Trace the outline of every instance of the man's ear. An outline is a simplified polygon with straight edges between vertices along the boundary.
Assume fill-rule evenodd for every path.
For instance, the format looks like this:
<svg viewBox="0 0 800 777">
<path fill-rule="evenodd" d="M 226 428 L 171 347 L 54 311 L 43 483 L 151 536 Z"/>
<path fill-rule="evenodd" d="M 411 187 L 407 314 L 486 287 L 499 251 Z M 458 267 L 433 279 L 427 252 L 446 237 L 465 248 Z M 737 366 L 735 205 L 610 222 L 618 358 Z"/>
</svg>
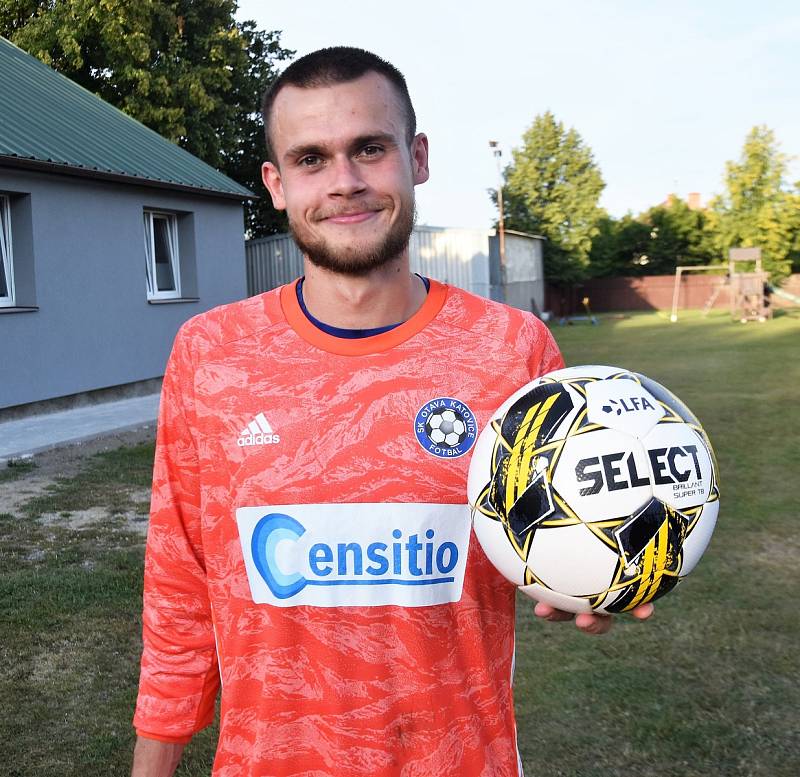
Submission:
<svg viewBox="0 0 800 777">
<path fill-rule="evenodd" d="M 276 210 L 286 210 L 286 201 L 284 196 L 280 172 L 276 166 L 271 162 L 263 162 L 261 169 L 262 180 L 271 197 L 273 205 Z"/>
<path fill-rule="evenodd" d="M 428 156 L 429 151 L 427 135 L 420 133 L 415 136 L 411 146 L 411 155 L 413 179 L 414 185 L 420 184 L 425 182 L 429 179 Z"/>
</svg>

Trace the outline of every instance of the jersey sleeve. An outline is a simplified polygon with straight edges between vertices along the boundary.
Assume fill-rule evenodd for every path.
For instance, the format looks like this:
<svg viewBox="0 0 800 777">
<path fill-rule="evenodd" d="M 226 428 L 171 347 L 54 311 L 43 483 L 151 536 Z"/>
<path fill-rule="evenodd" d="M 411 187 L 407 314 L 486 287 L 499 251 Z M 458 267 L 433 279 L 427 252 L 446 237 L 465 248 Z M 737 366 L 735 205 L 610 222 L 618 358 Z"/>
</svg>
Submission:
<svg viewBox="0 0 800 777">
<path fill-rule="evenodd" d="M 177 337 L 164 375 L 158 423 L 151 507 L 145 563 L 143 611 L 143 648 L 139 689 L 134 725 L 139 735 L 166 742 L 187 742 L 192 735 L 212 722 L 219 683 L 219 674 L 210 604 L 208 594 L 200 521 L 200 495 L 197 451 L 194 434 L 194 370 L 188 336 L 182 330 Z"/>
<path fill-rule="evenodd" d="M 533 380 L 547 373 L 564 367 L 564 360 L 550 330 L 544 323 L 531 313 L 522 313 L 522 322 L 517 334 L 515 348 L 519 354 L 526 359 L 529 377 Z"/>
<path fill-rule="evenodd" d="M 563 368 L 565 363 L 562 355 L 549 328 L 539 322 L 541 329 L 543 340 L 543 346 L 539 355 L 537 364 L 531 364 L 532 374 L 535 377 Z"/>
</svg>

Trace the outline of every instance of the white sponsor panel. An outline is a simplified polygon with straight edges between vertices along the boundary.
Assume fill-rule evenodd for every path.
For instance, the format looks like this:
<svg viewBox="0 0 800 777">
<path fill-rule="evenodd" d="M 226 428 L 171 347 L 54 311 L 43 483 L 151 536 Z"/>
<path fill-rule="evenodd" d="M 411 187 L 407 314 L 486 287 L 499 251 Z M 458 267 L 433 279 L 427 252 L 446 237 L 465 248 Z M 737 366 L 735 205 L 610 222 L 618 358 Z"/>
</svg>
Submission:
<svg viewBox="0 0 800 777">
<path fill-rule="evenodd" d="M 314 504 L 240 507 L 235 512 L 247 574 L 254 602 L 282 607 L 303 605 L 325 607 L 394 605 L 405 607 L 427 606 L 458 601 L 461 597 L 470 536 L 470 513 L 468 505 L 413 503 L 358 503 L 354 504 Z"/>
</svg>

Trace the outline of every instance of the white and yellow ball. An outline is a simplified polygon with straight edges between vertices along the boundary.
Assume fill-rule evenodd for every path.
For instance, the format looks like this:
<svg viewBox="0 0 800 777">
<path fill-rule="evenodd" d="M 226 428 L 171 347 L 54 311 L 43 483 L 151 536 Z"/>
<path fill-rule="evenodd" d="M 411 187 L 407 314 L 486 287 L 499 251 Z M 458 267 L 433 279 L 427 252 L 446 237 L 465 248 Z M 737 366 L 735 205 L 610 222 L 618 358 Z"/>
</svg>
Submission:
<svg viewBox="0 0 800 777">
<path fill-rule="evenodd" d="M 694 568 L 709 542 L 719 510 L 718 470 L 710 443 L 699 421 L 679 399 L 654 380 L 620 368 L 594 365 L 564 369 L 545 375 L 520 389 L 499 408 L 479 436 L 470 465 L 468 491 L 476 535 L 489 559 L 505 577 L 534 599 L 571 612 L 619 613 L 664 595 Z"/>
</svg>

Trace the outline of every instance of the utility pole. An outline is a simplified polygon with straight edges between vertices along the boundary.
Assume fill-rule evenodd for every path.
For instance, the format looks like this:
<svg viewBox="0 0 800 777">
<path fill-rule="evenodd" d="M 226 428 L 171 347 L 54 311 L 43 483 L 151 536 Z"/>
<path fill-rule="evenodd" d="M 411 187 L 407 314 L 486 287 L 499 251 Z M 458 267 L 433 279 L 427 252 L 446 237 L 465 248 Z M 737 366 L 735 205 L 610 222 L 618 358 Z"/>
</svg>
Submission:
<svg viewBox="0 0 800 777">
<path fill-rule="evenodd" d="M 500 269 L 501 281 L 505 285 L 506 272 L 505 253 L 504 207 L 503 204 L 503 184 L 501 166 L 501 160 L 502 152 L 497 141 L 489 141 L 489 147 L 492 149 L 496 162 L 498 178 L 497 197 L 499 216 L 499 226 L 498 230 L 499 242 Z"/>
</svg>

